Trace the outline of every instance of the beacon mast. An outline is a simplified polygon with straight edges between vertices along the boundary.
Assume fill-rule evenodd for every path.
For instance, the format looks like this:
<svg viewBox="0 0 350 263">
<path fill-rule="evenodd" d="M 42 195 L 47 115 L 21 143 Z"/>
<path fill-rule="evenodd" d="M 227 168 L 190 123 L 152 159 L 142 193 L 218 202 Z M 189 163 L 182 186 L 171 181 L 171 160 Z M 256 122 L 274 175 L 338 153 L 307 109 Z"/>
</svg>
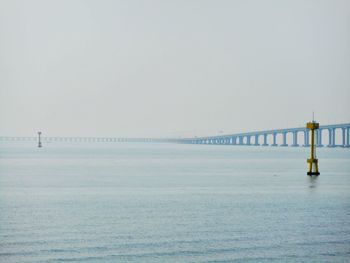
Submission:
<svg viewBox="0 0 350 263">
<path fill-rule="evenodd" d="M 318 159 L 316 158 L 316 154 L 315 135 L 315 130 L 319 129 L 319 123 L 318 123 L 313 120 L 312 122 L 308 122 L 306 126 L 307 129 L 311 130 L 311 146 L 310 144 L 311 149 L 310 153 L 310 157 L 311 158 L 307 159 L 308 166 L 308 170 L 307 175 L 311 175 L 310 176 L 314 175 L 318 176 L 320 174 L 318 170 Z"/>
<path fill-rule="evenodd" d="M 42 146 L 41 137 L 41 133 L 39 130 L 38 135 L 38 147 L 41 148 Z"/>
</svg>

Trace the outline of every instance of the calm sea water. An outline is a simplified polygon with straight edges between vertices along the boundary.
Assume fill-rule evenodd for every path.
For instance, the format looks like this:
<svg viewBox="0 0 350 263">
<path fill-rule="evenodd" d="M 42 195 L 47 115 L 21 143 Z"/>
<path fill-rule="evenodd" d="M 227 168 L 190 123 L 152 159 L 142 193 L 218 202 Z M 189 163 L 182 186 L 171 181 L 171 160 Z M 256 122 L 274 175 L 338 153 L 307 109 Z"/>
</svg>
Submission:
<svg viewBox="0 0 350 263">
<path fill-rule="evenodd" d="M 163 144 L 113 143 L 78 144 L 51 143 L 38 150 L 32 143 L 0 143 L 0 262 L 232 262 L 350 262 L 350 149 L 319 149 L 321 175 L 317 178 L 306 177 L 306 160 L 309 150 L 304 148 L 217 146 Z"/>
</svg>

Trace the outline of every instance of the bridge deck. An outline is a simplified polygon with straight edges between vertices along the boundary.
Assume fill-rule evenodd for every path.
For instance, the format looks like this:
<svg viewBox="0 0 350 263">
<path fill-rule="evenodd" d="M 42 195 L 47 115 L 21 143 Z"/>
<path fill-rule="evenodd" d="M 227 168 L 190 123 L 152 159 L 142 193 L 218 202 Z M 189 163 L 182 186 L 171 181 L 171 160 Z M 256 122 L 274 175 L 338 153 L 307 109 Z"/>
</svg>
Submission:
<svg viewBox="0 0 350 263">
<path fill-rule="evenodd" d="M 273 146 L 277 146 L 277 134 L 282 134 L 283 138 L 282 146 L 309 146 L 309 130 L 304 127 L 295 127 L 297 128 L 292 128 L 268 130 L 248 132 L 232 134 L 210 136 L 190 138 L 128 138 L 106 137 L 69 137 L 47 136 L 49 137 L 42 136 L 41 138 L 43 143 L 52 142 L 137 142 L 168 143 L 208 144 L 220 144 L 241 145 L 254 145 L 256 146 L 261 145 L 265 146 L 269 145 Z M 316 137 L 317 145 L 322 146 L 323 137 L 326 137 L 324 130 L 328 130 L 328 146 L 331 147 L 339 146 L 346 147 L 350 147 L 350 123 L 323 125 L 317 131 Z M 37 141 L 39 137 L 25 137 L 1 136 L 0 141 Z M 336 132 L 339 128 L 342 132 L 341 144 L 336 145 Z M 303 145 L 299 145 L 298 140 L 298 133 L 302 132 L 304 136 L 304 140 Z M 291 144 L 287 144 L 287 133 L 293 133 L 293 140 Z M 267 136 L 273 136 L 273 144 L 267 144 Z M 259 144 L 259 137 L 263 136 L 263 144 Z M 254 144 L 252 144 L 250 140 L 251 138 L 255 138 Z"/>
</svg>

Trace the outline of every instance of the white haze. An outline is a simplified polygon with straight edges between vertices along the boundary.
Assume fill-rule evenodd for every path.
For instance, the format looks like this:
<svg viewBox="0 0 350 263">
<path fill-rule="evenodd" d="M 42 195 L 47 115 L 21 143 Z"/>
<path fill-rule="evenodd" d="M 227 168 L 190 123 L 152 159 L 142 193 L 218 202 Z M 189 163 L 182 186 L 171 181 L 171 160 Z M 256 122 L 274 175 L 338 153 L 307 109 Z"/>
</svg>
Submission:
<svg viewBox="0 0 350 263">
<path fill-rule="evenodd" d="M 0 2 L 0 135 L 35 135 L 37 130 L 42 130 L 45 136 L 161 136 L 191 136 L 301 126 L 316 112 L 316 118 L 321 124 L 350 122 L 350 1 L 295 0 L 285 1 L 276 0 L 194 1 L 131 1 L 41 0 L 25 1 L 9 0 Z"/>
</svg>

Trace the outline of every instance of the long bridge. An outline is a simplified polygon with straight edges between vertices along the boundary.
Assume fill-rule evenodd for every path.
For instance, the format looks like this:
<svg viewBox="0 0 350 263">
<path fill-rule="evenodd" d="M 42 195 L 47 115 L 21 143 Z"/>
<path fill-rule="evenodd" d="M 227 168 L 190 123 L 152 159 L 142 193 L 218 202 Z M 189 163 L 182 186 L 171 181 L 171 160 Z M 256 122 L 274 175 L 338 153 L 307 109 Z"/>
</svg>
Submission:
<svg viewBox="0 0 350 263">
<path fill-rule="evenodd" d="M 233 145 L 256 146 L 280 146 L 285 147 L 289 146 L 296 147 L 305 147 L 309 146 L 309 130 L 304 127 L 299 127 L 297 128 L 293 128 L 258 131 L 232 134 L 213 136 L 186 138 L 128 138 L 106 137 L 55 137 L 45 136 L 41 137 L 42 143 L 59 142 L 75 143 L 82 142 L 87 142 L 91 143 L 104 142 L 114 143 L 121 142 L 134 142 L 157 143 L 175 143 L 192 144 L 215 145 Z M 323 125 L 317 130 L 316 137 L 316 143 L 318 147 L 328 146 L 329 147 L 350 147 L 350 123 L 341 124 Z M 1 136 L 0 138 L 0 142 L 9 141 L 37 141 L 38 137 L 34 136 L 28 137 Z M 341 137 L 337 144 L 336 142 L 336 138 Z M 327 144 L 323 143 L 327 140 Z"/>
<path fill-rule="evenodd" d="M 199 144 L 239 145 L 254 146 L 282 146 L 284 147 L 289 146 L 296 147 L 301 146 L 308 147 L 310 142 L 309 137 L 309 130 L 304 127 L 300 127 L 296 128 L 293 128 L 270 130 L 241 133 L 216 136 L 199 137 L 193 138 L 182 139 L 182 143 Z M 336 124 L 320 126 L 316 133 L 316 143 L 318 147 L 324 147 L 324 139 L 328 139 L 327 147 L 350 147 L 350 123 L 343 124 Z M 336 144 L 336 134 L 339 129 L 341 132 L 341 139 L 340 143 Z M 288 142 L 288 134 L 291 134 L 291 138 Z M 277 140 L 280 135 L 281 139 L 279 144 Z M 268 139 L 272 140 L 271 144 Z M 301 133 L 302 138 L 299 137 Z"/>
</svg>

